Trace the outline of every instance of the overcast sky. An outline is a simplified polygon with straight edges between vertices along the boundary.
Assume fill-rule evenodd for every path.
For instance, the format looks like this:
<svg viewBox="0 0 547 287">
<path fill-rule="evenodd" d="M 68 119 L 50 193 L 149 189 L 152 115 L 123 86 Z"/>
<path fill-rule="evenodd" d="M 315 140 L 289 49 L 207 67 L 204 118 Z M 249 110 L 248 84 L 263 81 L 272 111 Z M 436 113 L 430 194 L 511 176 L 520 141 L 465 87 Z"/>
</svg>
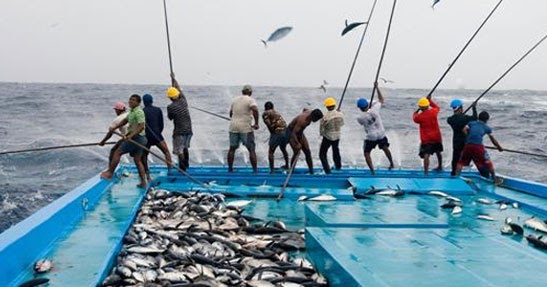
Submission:
<svg viewBox="0 0 547 287">
<path fill-rule="evenodd" d="M 240 85 L 245 83 L 274 86 L 319 86 L 325 79 L 333 86 L 344 86 L 363 26 L 341 38 L 344 21 L 365 21 L 374 0 L 167 0 L 175 74 L 184 85 Z M 0 81 L 31 82 L 168 84 L 169 73 L 162 0 L 0 0 Z M 432 0 L 398 0 L 390 39 L 381 76 L 396 81 L 388 86 L 395 88 L 431 88 L 498 0 L 443 0 L 432 9 Z M 504 0 L 500 7 L 451 71 L 439 88 L 486 88 L 515 61 L 547 32 L 547 0 Z M 376 70 L 392 2 L 388 0 L 379 0 L 351 83 L 352 87 L 371 87 Z M 495 88 L 501 89 L 547 89 L 547 42 L 524 61 Z M 277 27 L 294 26 L 293 31 L 286 37 L 264 48 L 260 40 L 267 38 Z"/>
</svg>

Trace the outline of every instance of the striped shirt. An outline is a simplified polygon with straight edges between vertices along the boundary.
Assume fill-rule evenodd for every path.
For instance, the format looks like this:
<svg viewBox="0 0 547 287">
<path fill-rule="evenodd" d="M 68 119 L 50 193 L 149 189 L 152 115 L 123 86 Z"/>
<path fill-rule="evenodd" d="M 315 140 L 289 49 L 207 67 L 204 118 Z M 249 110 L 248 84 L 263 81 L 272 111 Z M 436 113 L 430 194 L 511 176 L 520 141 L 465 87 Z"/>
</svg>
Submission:
<svg viewBox="0 0 547 287">
<path fill-rule="evenodd" d="M 193 134 L 192 131 L 192 127 L 189 109 L 187 101 L 185 95 L 181 94 L 178 99 L 172 102 L 167 108 L 167 114 L 169 119 L 173 120 L 174 126 L 173 136 L 178 135 L 189 135 Z"/>
</svg>

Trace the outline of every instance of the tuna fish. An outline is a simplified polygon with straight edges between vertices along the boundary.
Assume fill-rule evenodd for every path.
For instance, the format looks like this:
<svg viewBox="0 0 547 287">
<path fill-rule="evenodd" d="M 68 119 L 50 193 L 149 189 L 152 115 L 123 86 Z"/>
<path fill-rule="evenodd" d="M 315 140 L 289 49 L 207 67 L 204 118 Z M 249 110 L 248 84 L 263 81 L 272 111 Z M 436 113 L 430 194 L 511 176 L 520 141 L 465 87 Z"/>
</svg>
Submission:
<svg viewBox="0 0 547 287">
<path fill-rule="evenodd" d="M 547 224 L 544 222 L 535 217 L 533 217 L 528 219 L 524 222 L 524 226 L 544 233 L 547 233 Z"/>
</svg>

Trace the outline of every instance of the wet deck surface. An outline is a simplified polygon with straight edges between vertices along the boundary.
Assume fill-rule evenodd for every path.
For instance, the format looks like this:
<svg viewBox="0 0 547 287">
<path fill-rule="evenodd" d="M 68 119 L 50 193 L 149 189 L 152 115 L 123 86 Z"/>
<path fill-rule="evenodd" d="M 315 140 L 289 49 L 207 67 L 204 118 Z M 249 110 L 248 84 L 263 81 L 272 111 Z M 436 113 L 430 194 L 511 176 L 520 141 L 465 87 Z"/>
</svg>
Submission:
<svg viewBox="0 0 547 287">
<path fill-rule="evenodd" d="M 122 177 L 119 183 L 114 185 L 112 189 L 104 194 L 96 207 L 91 208 L 89 212 L 78 225 L 60 236 L 47 253 L 42 256 L 50 259 L 54 262 L 52 271 L 40 276 L 50 279 L 49 286 L 93 286 L 105 261 L 123 236 L 128 225 L 131 221 L 135 206 L 142 196 L 145 190 L 136 188 L 138 182 L 136 176 L 132 175 L 128 177 Z M 14 286 L 34 277 L 29 267 L 29 272 L 24 273 Z"/>
</svg>

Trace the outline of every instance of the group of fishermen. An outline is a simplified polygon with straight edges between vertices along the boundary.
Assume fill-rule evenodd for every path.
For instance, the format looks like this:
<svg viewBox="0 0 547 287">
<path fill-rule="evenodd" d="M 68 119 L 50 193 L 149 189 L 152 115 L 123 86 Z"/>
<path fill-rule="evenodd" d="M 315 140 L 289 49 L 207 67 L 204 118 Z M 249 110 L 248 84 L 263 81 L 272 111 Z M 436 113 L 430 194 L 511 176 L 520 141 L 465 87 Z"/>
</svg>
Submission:
<svg viewBox="0 0 547 287">
<path fill-rule="evenodd" d="M 334 168 L 338 170 L 342 168 L 339 146 L 341 129 L 344 124 L 344 114 L 336 106 L 336 100 L 330 97 L 324 100 L 325 114 L 319 109 L 305 109 L 288 124 L 271 101 L 265 103 L 262 118 L 270 133 L 268 155 L 270 173 L 274 173 L 274 154 L 278 147 L 283 154 L 284 164 L 281 168 L 288 169 L 295 166 L 301 151 L 304 154 L 309 173 L 313 174 L 313 164 L 310 147 L 304 131 L 311 123 L 320 121 L 319 128 L 322 139 L 319 151 L 319 156 L 325 174 L 331 174 L 331 169 L 327 156 L 328 150 L 332 148 Z M 163 115 L 160 108 L 153 106 L 153 97 L 146 93 L 142 98 L 145 108 L 140 108 L 141 96 L 134 94 L 129 99 L 129 112 L 122 102 L 115 103 L 114 109 L 117 116 L 110 126 L 108 132 L 99 144 L 103 146 L 114 133 L 123 137 L 115 144 L 110 153 L 108 169 L 100 174 L 102 178 L 111 179 L 122 155 L 128 153 L 133 157 L 139 171 L 140 181 L 139 187 L 145 187 L 150 178 L 147 157 L 151 147 L 156 146 L 163 152 L 168 169 L 172 166 L 172 159 L 162 134 L 163 128 Z M 449 104 L 455 113 L 446 120 L 454 132 L 453 138 L 452 175 L 457 176 L 462 169 L 473 161 L 482 175 L 496 180 L 494 168 L 483 144 L 483 137 L 487 134 L 498 150 L 503 150 L 492 134 L 492 130 L 487 124 L 489 116 L 486 110 L 477 115 L 476 104 L 472 104 L 473 115 L 465 115 L 462 100 L 456 99 Z M 240 95 L 232 100 L 229 114 L 230 118 L 229 132 L 228 171 L 232 173 L 235 152 L 241 144 L 247 148 L 254 173 L 258 172 L 254 131 L 259 128 L 259 110 L 256 102 L 252 96 L 253 90 L 250 85 L 244 85 Z M 377 147 L 383 151 L 389 161 L 390 171 L 394 166 L 389 144 L 379 111 L 384 103 L 384 97 L 376 81 L 374 88 L 378 95 L 378 100 L 373 103 L 364 98 L 358 99 L 356 105 L 361 112 L 357 119 L 358 123 L 363 126 L 365 133 L 363 148 L 365 160 L 372 175 L 376 174 L 371 157 L 371 151 Z M 171 101 L 167 108 L 167 117 L 174 122 L 173 141 L 173 154 L 179 157 L 178 167 L 184 171 L 189 167 L 189 151 L 191 139 L 193 134 L 188 102 L 173 74 L 171 74 L 172 85 L 167 91 L 167 96 Z M 438 160 L 437 170 L 442 170 L 442 138 L 438 120 L 440 108 L 429 95 L 419 99 L 417 103 L 418 107 L 413 116 L 413 121 L 419 125 L 420 139 L 419 155 L 423 160 L 425 176 L 428 174 L 431 155 L 435 154 Z M 288 153 L 286 149 L 287 145 L 291 146 L 293 153 L 290 163 Z"/>
</svg>

